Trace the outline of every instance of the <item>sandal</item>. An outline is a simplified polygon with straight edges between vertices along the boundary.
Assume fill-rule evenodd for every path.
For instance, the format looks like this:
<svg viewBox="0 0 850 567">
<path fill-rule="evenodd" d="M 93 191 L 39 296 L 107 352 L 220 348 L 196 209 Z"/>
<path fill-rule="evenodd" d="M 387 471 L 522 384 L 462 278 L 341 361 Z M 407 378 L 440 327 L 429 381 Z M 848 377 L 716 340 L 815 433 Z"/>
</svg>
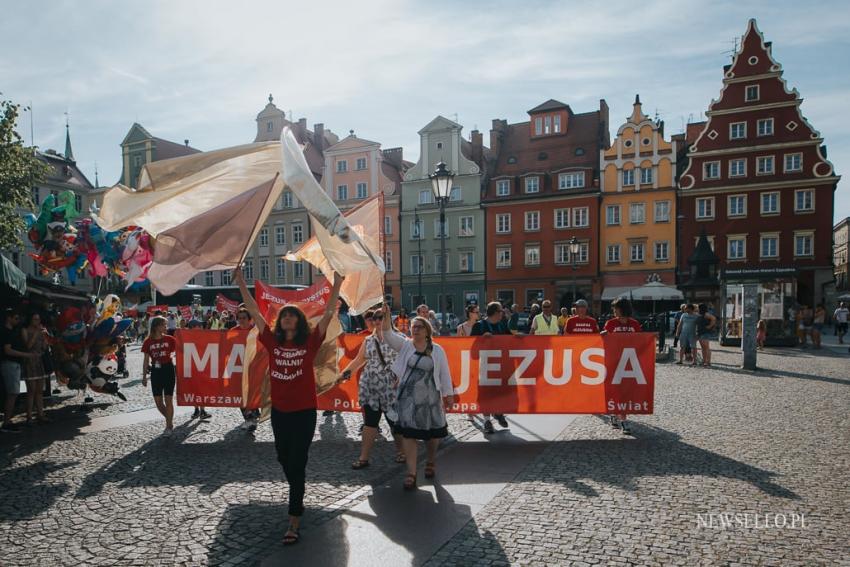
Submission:
<svg viewBox="0 0 850 567">
<path fill-rule="evenodd" d="M 368 460 L 356 460 L 358 461 L 353 462 L 351 466 L 353 470 L 359 470 L 368 467 L 370 463 L 369 462 Z"/>
<path fill-rule="evenodd" d="M 406 461 L 406 457 L 404 453 L 400 452 L 398 452 L 395 457 L 395 462 L 398 463 L 405 463 Z"/>
<path fill-rule="evenodd" d="M 293 528 L 290 526 L 287 531 L 283 538 L 283 545 L 285 546 L 297 544 L 300 540 L 300 536 L 299 529 Z"/>
<path fill-rule="evenodd" d="M 424 475 L 426 479 L 430 479 L 434 478 L 435 474 L 435 463 L 426 463 L 426 464 L 424 468 Z"/>
<path fill-rule="evenodd" d="M 415 490 L 417 485 L 417 480 L 415 474 L 407 474 L 404 481 L 403 486 L 404 490 L 408 491 Z"/>
</svg>

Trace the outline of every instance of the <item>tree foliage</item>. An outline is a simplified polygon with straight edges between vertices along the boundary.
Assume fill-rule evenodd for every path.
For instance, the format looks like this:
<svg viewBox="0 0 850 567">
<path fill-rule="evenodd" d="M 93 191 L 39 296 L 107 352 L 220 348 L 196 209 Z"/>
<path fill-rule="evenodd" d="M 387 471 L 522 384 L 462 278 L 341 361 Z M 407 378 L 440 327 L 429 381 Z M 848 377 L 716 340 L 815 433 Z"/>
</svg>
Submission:
<svg viewBox="0 0 850 567">
<path fill-rule="evenodd" d="M 25 146 L 21 137 L 15 129 L 20 106 L 10 101 L 0 99 L 0 249 L 21 249 L 23 245 L 21 237 L 26 227 L 21 213 L 32 211 L 34 207 L 31 197 L 31 188 L 44 178 L 48 170 L 47 166 L 37 159 L 32 148 Z"/>
</svg>

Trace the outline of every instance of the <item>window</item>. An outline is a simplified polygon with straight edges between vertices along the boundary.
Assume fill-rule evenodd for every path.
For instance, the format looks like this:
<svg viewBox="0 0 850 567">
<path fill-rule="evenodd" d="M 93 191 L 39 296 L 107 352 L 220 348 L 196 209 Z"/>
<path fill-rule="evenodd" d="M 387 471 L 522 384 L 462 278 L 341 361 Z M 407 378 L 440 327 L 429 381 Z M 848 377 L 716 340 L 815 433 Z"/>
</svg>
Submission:
<svg viewBox="0 0 850 567">
<path fill-rule="evenodd" d="M 525 193 L 539 193 L 539 177 L 534 176 L 532 177 L 528 177 L 524 179 L 525 185 Z"/>
<path fill-rule="evenodd" d="M 653 170 L 650 168 L 641 168 L 640 173 L 641 171 L 641 185 L 648 185 L 653 183 Z"/>
<path fill-rule="evenodd" d="M 578 256 L 576 260 L 577 264 L 586 264 L 589 259 L 589 243 L 584 242 L 579 244 Z"/>
<path fill-rule="evenodd" d="M 795 191 L 795 211 L 799 212 L 802 211 L 814 211 L 814 190 L 808 189 Z"/>
<path fill-rule="evenodd" d="M 142 164 L 142 156 L 138 155 L 134 156 L 134 166 L 136 167 L 140 167 Z"/>
<path fill-rule="evenodd" d="M 746 259 L 746 237 L 734 235 L 736 236 L 728 236 L 728 258 L 731 260 L 742 259 Z"/>
<path fill-rule="evenodd" d="M 559 115 L 554 115 L 553 120 L 553 126 L 554 124 L 553 130 L 556 134 L 561 132 L 561 116 Z"/>
<path fill-rule="evenodd" d="M 535 244 L 536 245 L 525 245 L 525 266 L 536 266 L 540 265 L 540 249 L 539 245 Z"/>
<path fill-rule="evenodd" d="M 636 263 L 644 262 L 645 250 L 645 243 L 631 243 L 630 246 L 630 254 L 631 262 Z"/>
<path fill-rule="evenodd" d="M 35 205 L 40 205 L 40 192 L 38 187 L 33 187 L 32 190 L 32 200 Z"/>
<path fill-rule="evenodd" d="M 258 241 L 260 247 L 268 247 L 268 230 L 265 226 L 259 231 Z"/>
<path fill-rule="evenodd" d="M 537 231 L 540 229 L 539 222 L 539 211 L 526 211 L 525 214 L 525 231 Z"/>
<path fill-rule="evenodd" d="M 253 266 L 253 259 L 246 259 L 243 263 L 243 269 L 242 267 L 244 277 L 246 281 L 251 281 L 254 279 Z M 223 273 L 227 273 L 226 269 Z"/>
<path fill-rule="evenodd" d="M 737 159 L 731 159 L 729 163 L 729 177 L 742 177 L 746 175 L 746 159 L 742 158 Z"/>
<path fill-rule="evenodd" d="M 621 248 L 619 244 L 614 245 L 607 245 L 607 263 L 612 264 L 620 263 L 621 259 Z"/>
<path fill-rule="evenodd" d="M 459 256 L 459 272 L 474 272 L 474 252 L 470 251 L 465 252 L 461 252 Z"/>
<path fill-rule="evenodd" d="M 606 224 L 610 226 L 615 225 L 619 225 L 621 221 L 621 209 L 620 205 L 608 205 L 606 208 Z"/>
<path fill-rule="evenodd" d="M 634 185 L 635 183 L 634 169 L 622 170 L 622 182 L 623 186 L 627 186 Z"/>
<path fill-rule="evenodd" d="M 785 172 L 797 172 L 802 171 L 802 153 L 796 153 L 792 154 L 785 154 L 784 159 L 784 168 Z"/>
<path fill-rule="evenodd" d="M 462 201 L 462 194 L 461 187 L 457 186 L 453 186 L 450 191 L 449 198 L 450 201 Z"/>
<path fill-rule="evenodd" d="M 283 200 L 283 195 L 281 194 L 278 198 L 274 205 L 274 210 L 279 210 L 283 209 L 284 205 Z"/>
<path fill-rule="evenodd" d="M 433 194 L 430 189 L 428 190 L 420 190 L 419 195 L 418 204 L 422 205 L 423 204 L 430 204 L 434 201 L 432 200 Z"/>
<path fill-rule="evenodd" d="M 386 250 L 384 259 L 385 263 L 385 268 L 387 272 L 393 272 L 393 261 L 392 250 Z"/>
<path fill-rule="evenodd" d="M 665 241 L 655 242 L 654 250 L 656 262 L 669 262 L 669 242 Z"/>
<path fill-rule="evenodd" d="M 774 173 L 774 160 L 773 156 L 765 156 L 756 158 L 757 164 L 757 175 L 768 175 Z"/>
<path fill-rule="evenodd" d="M 720 179 L 720 161 L 713 161 L 711 162 L 706 162 L 704 165 L 703 175 L 703 179 Z"/>
<path fill-rule="evenodd" d="M 460 225 L 459 232 L 459 236 L 463 237 L 467 237 L 474 236 L 474 220 L 472 216 L 464 216 L 459 218 Z"/>
<path fill-rule="evenodd" d="M 556 243 L 554 247 L 555 257 L 555 264 L 560 265 L 566 265 L 570 263 L 569 250 L 569 243 Z"/>
<path fill-rule="evenodd" d="M 510 193 L 510 180 L 498 180 L 496 184 L 496 196 L 508 196 Z"/>
<path fill-rule="evenodd" d="M 448 273 L 446 266 L 445 257 L 438 253 L 434 255 L 434 273 L 438 274 L 443 272 Z"/>
<path fill-rule="evenodd" d="M 663 222 L 670 222 L 670 215 L 671 201 L 656 201 L 654 207 L 654 219 L 656 223 Z"/>
<path fill-rule="evenodd" d="M 414 255 L 410 257 L 411 274 L 418 275 L 424 271 L 424 264 L 423 257 L 418 255 Z"/>
<path fill-rule="evenodd" d="M 778 257 L 778 235 L 773 234 L 769 235 L 761 235 L 760 257 L 764 258 L 774 258 Z"/>
<path fill-rule="evenodd" d="M 734 140 L 737 139 L 742 139 L 746 138 L 746 122 L 737 122 L 730 124 L 730 139 Z"/>
<path fill-rule="evenodd" d="M 761 215 L 776 214 L 780 213 L 780 197 L 779 192 L 761 193 Z"/>
<path fill-rule="evenodd" d="M 206 271 L 204 275 L 204 285 L 208 287 L 210 287 L 214 285 L 214 275 L 212 271 Z"/>
<path fill-rule="evenodd" d="M 221 285 L 222 285 L 226 286 L 231 284 L 231 271 L 229 270 L 223 270 L 220 277 L 221 281 Z"/>
<path fill-rule="evenodd" d="M 293 278 L 296 280 L 303 280 L 304 274 L 304 262 L 295 262 L 293 266 Z"/>
<path fill-rule="evenodd" d="M 551 132 L 551 116 L 545 116 L 544 119 L 544 134 L 550 134 Z"/>
<path fill-rule="evenodd" d="M 810 232 L 795 232 L 795 250 L 794 255 L 797 257 L 807 257 L 813 255 L 813 244 L 814 234 Z"/>
<path fill-rule="evenodd" d="M 389 216 L 385 216 L 384 219 L 384 234 L 387 235 L 391 235 L 392 233 L 392 218 Z"/>
<path fill-rule="evenodd" d="M 574 207 L 573 210 L 573 227 L 580 228 L 589 227 L 589 207 Z"/>
<path fill-rule="evenodd" d="M 438 142 L 436 145 L 437 149 L 441 149 L 443 148 L 443 144 L 442 142 Z"/>
<path fill-rule="evenodd" d="M 504 246 L 498 247 L 496 249 L 497 268 L 510 268 L 512 263 L 512 251 L 510 246 Z"/>
<path fill-rule="evenodd" d="M 337 197 L 336 195 L 337 200 L 348 200 L 348 189 L 347 185 L 343 184 L 337 186 Z"/>
<path fill-rule="evenodd" d="M 347 166 L 347 160 L 339 160 L 335 163 L 337 167 L 336 170 L 338 173 L 343 173 L 348 171 Z"/>
<path fill-rule="evenodd" d="M 543 134 L 543 123 L 542 118 L 538 117 L 536 118 L 535 119 L 535 135 L 539 136 Z"/>
<path fill-rule="evenodd" d="M 303 243 L 304 238 L 303 229 L 303 225 L 299 224 L 294 224 L 292 227 L 292 236 L 294 244 L 299 244 Z"/>
<path fill-rule="evenodd" d="M 415 240 L 425 238 L 424 227 L 424 222 L 422 219 L 418 219 L 411 222 L 411 239 Z"/>
<path fill-rule="evenodd" d="M 555 209 L 554 214 L 554 225 L 556 229 L 561 229 L 570 227 L 570 209 L 566 208 L 560 209 Z"/>
<path fill-rule="evenodd" d="M 281 258 L 276 258 L 276 277 L 278 281 L 285 281 L 286 279 L 285 260 Z"/>
<path fill-rule="evenodd" d="M 728 209 L 727 214 L 728 217 L 741 217 L 746 216 L 746 195 L 732 195 L 728 197 L 727 204 Z"/>
<path fill-rule="evenodd" d="M 759 85 L 747 85 L 745 91 L 745 101 L 747 102 L 758 101 L 760 97 Z"/>
<path fill-rule="evenodd" d="M 440 222 L 439 217 L 434 220 L 434 226 L 435 238 L 441 238 L 442 236 L 449 237 L 447 229 L 448 220 L 446 220 L 444 224 Z"/>
<path fill-rule="evenodd" d="M 269 262 L 268 258 L 261 258 L 259 263 L 260 269 L 260 280 L 265 281 L 269 281 Z"/>
<path fill-rule="evenodd" d="M 704 198 L 696 198 L 696 217 L 699 219 L 707 219 L 714 218 L 714 197 L 708 197 Z"/>
<path fill-rule="evenodd" d="M 267 132 L 272 132 L 273 130 L 273 123 L 272 121 L 268 121 L 267 124 Z"/>
<path fill-rule="evenodd" d="M 75 206 L 77 210 L 82 212 L 82 207 L 83 209 L 82 202 L 82 196 L 78 194 L 75 194 Z"/>
<path fill-rule="evenodd" d="M 645 203 L 630 203 L 630 224 L 640 224 L 645 223 Z"/>
<path fill-rule="evenodd" d="M 357 158 L 356 163 L 356 170 L 363 170 L 367 169 L 367 162 L 366 158 Z"/>
<path fill-rule="evenodd" d="M 774 122 L 773 118 L 768 118 L 766 119 L 759 119 L 757 122 L 757 136 L 768 136 L 774 134 Z"/>
<path fill-rule="evenodd" d="M 356 199 L 363 199 L 367 198 L 368 194 L 367 183 L 363 182 L 359 182 L 356 186 Z"/>
<path fill-rule="evenodd" d="M 293 206 L 293 200 L 292 193 L 289 191 L 284 191 L 283 196 L 283 204 L 284 208 L 292 208 Z"/>
<path fill-rule="evenodd" d="M 511 233 L 511 213 L 505 213 L 503 214 L 496 214 L 496 232 L 500 234 Z"/>
<path fill-rule="evenodd" d="M 581 188 L 585 186 L 585 172 L 573 172 L 571 173 L 563 173 L 559 175 L 559 189 L 564 189 Z"/>
</svg>

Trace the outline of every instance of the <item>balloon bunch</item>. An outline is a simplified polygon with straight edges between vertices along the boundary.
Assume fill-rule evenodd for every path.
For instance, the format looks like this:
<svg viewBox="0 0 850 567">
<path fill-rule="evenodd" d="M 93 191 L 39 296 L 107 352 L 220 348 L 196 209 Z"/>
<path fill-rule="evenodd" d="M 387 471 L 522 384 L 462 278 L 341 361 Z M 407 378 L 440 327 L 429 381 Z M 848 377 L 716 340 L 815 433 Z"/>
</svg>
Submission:
<svg viewBox="0 0 850 567">
<path fill-rule="evenodd" d="M 90 277 L 106 277 L 113 273 L 126 281 L 125 291 L 131 288 L 138 289 L 147 285 L 147 274 L 153 259 L 152 239 L 149 234 L 139 227 L 132 226 L 113 232 L 103 230 L 92 217 L 71 222 L 79 216 L 74 203 L 75 197 L 72 191 L 65 191 L 57 198 L 51 195 L 45 199 L 38 216 L 31 214 L 25 215 L 29 238 L 36 248 L 36 253 L 30 253 L 45 275 L 66 269 L 69 282 L 74 284 L 82 270 L 87 268 Z M 94 216 L 98 212 L 94 204 L 91 211 Z"/>
</svg>

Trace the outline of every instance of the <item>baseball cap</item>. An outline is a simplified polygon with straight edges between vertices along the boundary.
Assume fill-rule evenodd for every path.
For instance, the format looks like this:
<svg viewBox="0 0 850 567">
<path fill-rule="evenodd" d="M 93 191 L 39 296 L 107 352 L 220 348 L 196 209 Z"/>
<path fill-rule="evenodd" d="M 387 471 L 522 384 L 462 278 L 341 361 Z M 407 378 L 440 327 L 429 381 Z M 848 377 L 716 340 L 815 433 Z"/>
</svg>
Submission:
<svg viewBox="0 0 850 567">
<path fill-rule="evenodd" d="M 573 304 L 574 306 L 581 307 L 588 307 L 588 304 L 586 300 L 582 299 L 577 299 Z"/>
</svg>

